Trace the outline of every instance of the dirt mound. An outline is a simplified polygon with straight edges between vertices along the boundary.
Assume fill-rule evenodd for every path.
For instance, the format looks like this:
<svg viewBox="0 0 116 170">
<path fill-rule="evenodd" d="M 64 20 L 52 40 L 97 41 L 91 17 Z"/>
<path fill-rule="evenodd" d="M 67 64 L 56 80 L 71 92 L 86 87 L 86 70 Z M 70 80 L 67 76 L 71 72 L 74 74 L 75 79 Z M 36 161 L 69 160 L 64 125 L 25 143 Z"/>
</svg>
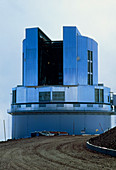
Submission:
<svg viewBox="0 0 116 170">
<path fill-rule="evenodd" d="M 108 148 L 113 149 L 115 149 L 116 151 L 116 127 L 114 128 L 113 128 L 102 134 L 96 137 L 90 139 L 89 141 L 91 144 L 99 146 Z"/>
</svg>

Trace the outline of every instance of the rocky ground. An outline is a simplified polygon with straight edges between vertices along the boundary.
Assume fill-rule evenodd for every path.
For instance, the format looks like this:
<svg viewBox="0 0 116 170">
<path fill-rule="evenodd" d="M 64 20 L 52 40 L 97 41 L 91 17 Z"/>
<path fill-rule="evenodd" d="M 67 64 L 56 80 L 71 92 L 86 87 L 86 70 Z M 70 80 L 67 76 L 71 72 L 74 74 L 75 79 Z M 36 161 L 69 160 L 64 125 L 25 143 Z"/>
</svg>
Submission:
<svg viewBox="0 0 116 170">
<path fill-rule="evenodd" d="M 3 170 L 48 170 L 75 170 L 88 170 L 86 169 L 93 170 L 99 170 L 103 169 L 108 170 L 115 170 L 116 168 L 116 159 L 113 157 L 96 153 L 91 151 L 86 148 L 86 141 L 90 139 L 93 136 L 56 136 L 54 137 L 36 137 L 28 139 L 24 139 L 9 141 L 1 143 L 0 144 L 0 169 Z"/>
<path fill-rule="evenodd" d="M 90 143 L 95 145 L 108 148 L 113 149 L 115 149 L 116 151 L 116 127 L 112 129 L 111 129 L 108 131 L 100 135 L 89 140 Z"/>
</svg>

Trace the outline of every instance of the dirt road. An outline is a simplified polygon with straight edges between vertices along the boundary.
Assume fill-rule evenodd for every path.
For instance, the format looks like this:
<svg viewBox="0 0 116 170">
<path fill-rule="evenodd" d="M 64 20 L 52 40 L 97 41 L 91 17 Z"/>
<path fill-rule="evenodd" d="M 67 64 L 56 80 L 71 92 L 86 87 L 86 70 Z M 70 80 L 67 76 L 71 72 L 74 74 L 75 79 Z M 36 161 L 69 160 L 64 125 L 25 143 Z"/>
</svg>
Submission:
<svg viewBox="0 0 116 170">
<path fill-rule="evenodd" d="M 102 169 L 109 170 L 115 170 L 116 168 L 116 158 L 115 158 L 92 152 L 86 149 L 86 144 L 85 146 L 86 141 L 92 136 L 57 136 L 55 137 L 38 137 L 34 138 L 17 140 L 13 141 L 9 141 L 4 143 L 0 143 L 0 169 L 3 170 L 13 170 L 11 169 L 18 170 L 39 170 L 37 169 L 44 170 L 75 170 L 73 169 L 82 170 L 88 170 L 86 169 L 93 170 L 104 170 Z"/>
</svg>

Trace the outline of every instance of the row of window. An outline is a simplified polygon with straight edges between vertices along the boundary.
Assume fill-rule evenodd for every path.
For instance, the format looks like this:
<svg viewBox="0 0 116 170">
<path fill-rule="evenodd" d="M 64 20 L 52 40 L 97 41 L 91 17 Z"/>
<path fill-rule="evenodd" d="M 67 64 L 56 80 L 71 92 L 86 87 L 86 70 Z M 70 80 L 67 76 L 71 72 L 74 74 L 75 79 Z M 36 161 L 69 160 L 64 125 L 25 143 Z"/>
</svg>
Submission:
<svg viewBox="0 0 116 170">
<path fill-rule="evenodd" d="M 93 85 L 93 52 L 89 50 L 88 51 L 88 85 Z"/>
<path fill-rule="evenodd" d="M 64 104 L 56 104 L 56 107 L 64 107 Z M 73 104 L 73 107 L 81 107 L 81 105 L 79 104 Z M 39 107 L 46 107 L 46 104 L 39 104 Z M 33 105 L 31 104 L 26 104 L 26 107 L 31 107 Z M 87 104 L 87 107 L 93 107 L 93 104 Z M 97 106 L 102 108 L 103 106 L 103 104 L 100 104 Z M 20 103 L 18 106 L 17 104 L 17 108 L 21 108 L 21 107 Z"/>
<path fill-rule="evenodd" d="M 52 101 L 65 101 L 65 92 L 61 91 L 56 91 L 52 92 Z M 98 103 L 103 103 L 104 101 L 104 89 L 95 89 L 95 102 Z M 42 102 L 47 102 L 51 101 L 51 92 L 39 92 L 39 101 Z M 16 92 L 14 89 L 13 93 L 13 97 L 12 102 L 14 105 L 16 102 Z M 79 107 L 81 106 L 77 106 L 79 105 L 77 104 L 73 107 Z M 109 102 L 109 99 L 108 100 Z"/>
<path fill-rule="evenodd" d="M 95 89 L 95 102 L 96 102 L 99 103 L 97 102 L 103 103 L 104 101 L 104 89 Z"/>
<path fill-rule="evenodd" d="M 56 104 L 56 107 L 64 107 L 64 104 Z M 39 104 L 39 107 L 46 107 L 46 104 Z"/>
<path fill-rule="evenodd" d="M 65 92 L 61 91 L 54 91 L 56 92 L 52 92 L 52 101 L 65 101 Z M 39 100 L 40 102 L 45 101 L 47 102 L 48 100 L 48 102 L 51 101 L 51 93 L 49 92 L 39 92 Z M 12 104 L 15 104 L 16 102 L 16 90 L 13 90 L 12 99 Z"/>
<path fill-rule="evenodd" d="M 104 89 L 95 89 L 95 102 L 99 103 L 103 103 L 104 101 Z M 65 92 L 52 92 L 52 101 L 65 101 Z M 39 101 L 50 101 L 50 92 L 40 92 L 39 95 Z M 76 107 L 78 107 L 77 105 Z"/>
<path fill-rule="evenodd" d="M 73 104 L 73 107 L 80 107 L 80 104 Z M 87 104 L 87 107 L 93 107 L 93 104 Z M 103 106 L 103 104 L 100 104 L 97 106 L 102 108 Z"/>
<path fill-rule="evenodd" d="M 65 92 L 52 92 L 52 101 L 65 101 Z M 50 93 L 51 92 L 39 92 L 39 101 L 50 101 L 51 100 Z"/>
</svg>

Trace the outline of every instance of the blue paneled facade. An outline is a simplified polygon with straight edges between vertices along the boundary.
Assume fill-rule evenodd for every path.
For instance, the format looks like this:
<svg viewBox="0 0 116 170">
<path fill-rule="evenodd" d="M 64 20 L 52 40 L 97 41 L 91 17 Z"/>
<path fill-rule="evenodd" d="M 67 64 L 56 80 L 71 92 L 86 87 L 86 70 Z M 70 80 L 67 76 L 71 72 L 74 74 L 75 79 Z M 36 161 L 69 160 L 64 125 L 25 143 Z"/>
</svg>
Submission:
<svg viewBox="0 0 116 170">
<path fill-rule="evenodd" d="M 78 33 L 80 36 L 80 34 L 76 27 L 64 27 L 63 30 L 63 84 L 66 85 L 78 85 L 77 68 L 77 37 Z"/>
<path fill-rule="evenodd" d="M 97 42 L 96 42 L 92 39 L 81 35 L 77 28 L 75 27 L 64 27 L 63 32 L 63 84 L 66 85 L 88 85 L 88 51 L 91 51 L 92 53 L 93 61 L 92 59 L 93 69 L 93 81 L 92 85 L 98 85 L 98 47 Z"/>
<path fill-rule="evenodd" d="M 37 86 L 38 84 L 38 29 L 36 28 L 32 28 L 34 29 L 26 29 L 26 38 L 23 42 L 23 85 L 26 86 Z"/>
<path fill-rule="evenodd" d="M 66 131 L 70 134 L 82 134 L 83 130 L 88 134 L 102 133 L 104 129 L 105 130 L 111 128 L 111 114 L 114 114 L 110 92 L 110 88 L 106 87 L 102 84 L 98 84 L 98 46 L 97 42 L 92 39 L 88 37 L 82 36 L 78 29 L 75 27 L 68 27 L 64 26 L 63 29 L 63 41 L 53 41 L 38 28 L 30 28 L 26 29 L 26 36 L 23 42 L 23 68 L 22 66 L 23 81 L 21 86 L 18 86 L 12 89 L 12 101 L 11 108 L 8 113 L 12 114 L 12 138 L 18 138 L 30 136 L 31 132 L 36 131 L 46 130 L 59 131 Z M 73 124 L 75 127 L 75 132 L 72 130 Z"/>
<path fill-rule="evenodd" d="M 103 132 L 111 127 L 111 115 L 109 114 L 104 115 L 102 114 L 76 114 L 72 113 L 66 114 L 58 114 L 54 113 L 50 114 L 51 113 L 47 114 L 35 114 L 29 115 L 25 114 L 21 115 L 14 115 L 12 121 L 13 121 L 13 125 L 12 138 L 16 138 L 29 137 L 31 136 L 31 132 L 47 130 L 50 131 L 56 131 L 61 132 L 59 131 L 67 132 L 70 134 L 68 135 L 76 134 L 74 135 L 91 134 L 96 134 L 103 133 Z"/>
<path fill-rule="evenodd" d="M 77 61 L 78 83 L 81 85 L 88 85 L 88 61 L 87 63 L 88 59 L 88 51 L 92 51 L 93 53 L 93 85 L 98 85 L 98 47 L 97 42 L 94 41 L 94 40 L 87 37 L 82 36 L 78 36 L 77 40 L 78 44 L 77 47 L 78 55 L 77 55 L 79 60 Z"/>
</svg>

